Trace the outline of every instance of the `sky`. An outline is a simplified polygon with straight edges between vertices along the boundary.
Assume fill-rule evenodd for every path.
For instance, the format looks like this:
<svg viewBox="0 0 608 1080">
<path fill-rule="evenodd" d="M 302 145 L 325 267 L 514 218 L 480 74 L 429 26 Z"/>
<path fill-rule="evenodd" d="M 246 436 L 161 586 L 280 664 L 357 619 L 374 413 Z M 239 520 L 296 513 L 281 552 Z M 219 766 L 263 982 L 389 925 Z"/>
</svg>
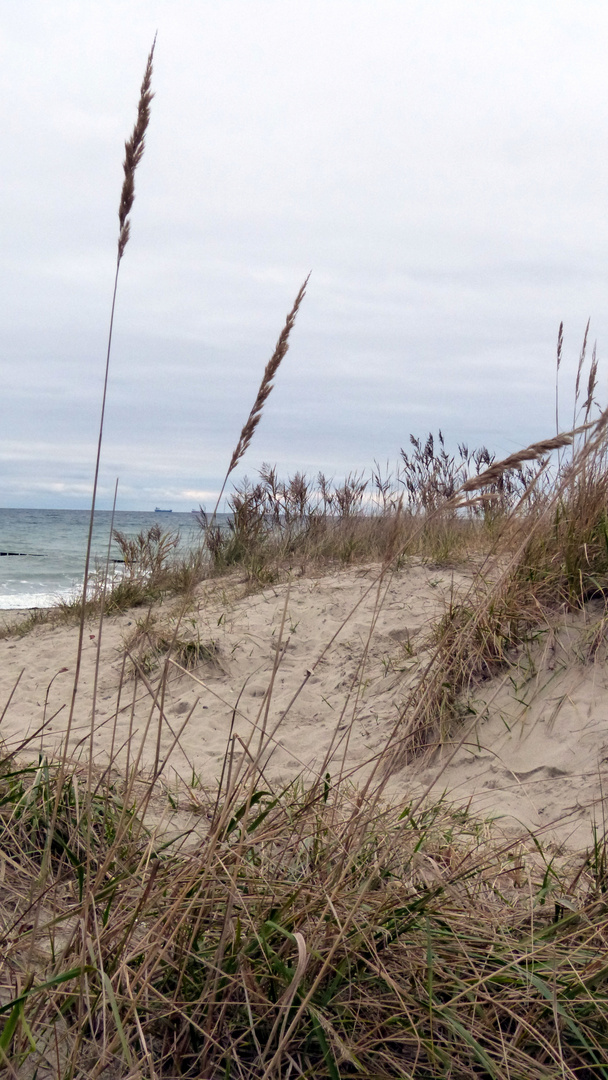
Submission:
<svg viewBox="0 0 608 1080">
<path fill-rule="evenodd" d="M 0 122 L 2 126 L 0 507 L 85 507 L 90 504 L 116 249 L 124 142 L 132 131 L 146 57 L 156 32 L 152 112 L 144 157 L 137 173 L 131 237 L 121 265 L 97 505 L 110 507 L 117 477 L 119 509 L 212 507 L 268 359 L 303 279 L 311 272 L 308 290 L 255 438 L 233 479 L 253 477 L 263 462 L 276 465 L 282 477 L 297 470 L 336 477 L 380 463 L 396 463 L 410 436 L 442 431 L 448 447 L 486 445 L 500 457 L 555 432 L 555 352 L 559 322 L 564 321 L 564 354 L 560 372 L 561 428 L 570 426 L 576 365 L 587 319 L 598 348 L 602 388 L 608 339 L 608 4 L 592 0 L 148 0 L 24 0 L 0 10 Z"/>
</svg>

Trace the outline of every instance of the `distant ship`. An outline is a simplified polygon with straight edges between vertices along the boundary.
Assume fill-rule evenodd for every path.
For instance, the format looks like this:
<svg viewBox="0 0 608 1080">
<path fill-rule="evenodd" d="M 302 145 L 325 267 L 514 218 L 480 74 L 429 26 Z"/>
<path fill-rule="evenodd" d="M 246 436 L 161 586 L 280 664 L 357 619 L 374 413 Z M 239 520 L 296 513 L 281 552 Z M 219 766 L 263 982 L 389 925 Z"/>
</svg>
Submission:
<svg viewBox="0 0 608 1080">
<path fill-rule="evenodd" d="M 171 513 L 173 509 L 165 509 L 157 507 L 156 507 L 154 512 L 157 513 Z"/>
</svg>

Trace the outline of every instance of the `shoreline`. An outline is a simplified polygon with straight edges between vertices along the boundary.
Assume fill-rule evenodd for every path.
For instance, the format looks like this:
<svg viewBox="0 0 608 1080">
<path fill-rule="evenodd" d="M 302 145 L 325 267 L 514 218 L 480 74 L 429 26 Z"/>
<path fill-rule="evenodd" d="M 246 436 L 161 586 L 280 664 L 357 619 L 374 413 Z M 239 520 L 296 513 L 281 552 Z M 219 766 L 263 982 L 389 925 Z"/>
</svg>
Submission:
<svg viewBox="0 0 608 1080">
<path fill-rule="evenodd" d="M 49 612 L 53 610 L 52 606 L 42 606 L 34 605 L 31 607 L 7 608 L 0 608 L 0 619 L 3 627 L 5 628 L 23 621 L 34 612 Z"/>
</svg>

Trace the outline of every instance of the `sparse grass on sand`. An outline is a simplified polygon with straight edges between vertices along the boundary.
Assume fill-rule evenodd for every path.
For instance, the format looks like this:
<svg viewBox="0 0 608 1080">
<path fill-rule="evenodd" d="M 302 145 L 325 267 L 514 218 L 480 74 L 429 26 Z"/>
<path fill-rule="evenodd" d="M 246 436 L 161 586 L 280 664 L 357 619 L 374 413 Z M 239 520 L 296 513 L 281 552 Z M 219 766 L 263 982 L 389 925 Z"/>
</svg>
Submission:
<svg viewBox="0 0 608 1080">
<path fill-rule="evenodd" d="M 524 509 L 514 507 L 493 537 L 495 555 L 480 559 L 479 523 L 473 525 L 473 553 L 479 567 L 468 596 L 457 599 L 436 626 L 436 646 L 370 779 L 341 776 L 332 761 L 315 782 L 275 787 L 264 771 L 272 710 L 272 679 L 268 689 L 266 719 L 244 758 L 230 741 L 217 791 L 194 789 L 185 798 L 199 814 L 195 832 L 176 840 L 150 827 L 152 808 L 175 798 L 161 781 L 166 757 L 144 775 L 134 766 L 125 774 L 112 759 L 105 769 L 32 759 L 31 741 L 4 757 L 0 778 L 0 822 L 3 856 L 1 1001 L 4 1024 L 0 1040 L 7 1075 L 46 1077 L 393 1077 L 602 1077 L 608 1075 L 608 1025 L 605 1000 L 608 868 L 606 838 L 600 828 L 586 859 L 574 861 L 535 844 L 505 839 L 474 817 L 440 802 L 391 804 L 382 797 L 388 773 L 459 727 L 459 703 L 475 681 L 514 662 L 517 648 L 540 622 L 597 599 L 608 583 L 603 419 L 575 452 L 575 462 Z M 159 633 L 151 614 L 138 630 L 151 646 L 150 716 L 160 715 L 172 658 L 186 666 L 200 662 L 195 638 Z M 422 530 L 437 526 L 443 512 L 436 508 L 417 523 Z M 377 579 L 403 555 L 393 541 Z"/>
</svg>

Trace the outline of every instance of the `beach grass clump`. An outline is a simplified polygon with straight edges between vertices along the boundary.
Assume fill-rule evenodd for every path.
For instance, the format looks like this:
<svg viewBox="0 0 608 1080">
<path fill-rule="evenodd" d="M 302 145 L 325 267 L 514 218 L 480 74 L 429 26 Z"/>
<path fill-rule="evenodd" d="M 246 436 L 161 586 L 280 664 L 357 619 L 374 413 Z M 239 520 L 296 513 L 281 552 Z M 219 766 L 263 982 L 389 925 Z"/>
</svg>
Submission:
<svg viewBox="0 0 608 1080">
<path fill-rule="evenodd" d="M 45 608 L 32 608 L 24 612 L 19 611 L 15 613 L 8 609 L 4 612 L 6 621 L 0 628 L 0 640 L 12 637 L 24 637 L 38 626 L 49 624 L 51 617 L 51 609 Z"/>
<path fill-rule="evenodd" d="M 440 744 L 475 712 L 469 705 L 480 683 L 517 662 L 519 654 L 568 613 L 586 607 L 591 600 L 605 605 L 588 654 L 593 657 L 604 631 L 606 598 L 608 594 L 608 470 L 606 435 L 607 414 L 603 412 L 593 425 L 586 421 L 580 441 L 576 441 L 576 431 L 545 440 L 500 462 L 493 462 L 477 476 L 467 479 L 451 501 L 452 506 L 497 484 L 504 471 L 540 459 L 540 469 L 510 513 L 503 513 L 499 531 L 493 529 L 494 543 L 479 562 L 467 594 L 453 599 L 436 626 L 427 664 L 403 705 L 393 768 Z M 552 474 L 548 469 L 550 453 L 572 445 L 570 459 L 561 459 Z"/>
<path fill-rule="evenodd" d="M 166 660 L 169 656 L 181 669 L 190 670 L 204 663 L 221 671 L 221 653 L 217 642 L 211 638 L 203 639 L 196 618 L 188 615 L 183 605 L 179 605 L 176 615 L 161 618 L 157 610 L 149 608 L 144 618 L 136 620 L 135 626 L 124 643 L 124 650 L 130 660 L 133 674 L 149 675 L 154 672 L 162 672 Z"/>
<path fill-rule="evenodd" d="M 107 615 L 117 615 L 139 607 L 156 603 L 167 597 L 182 597 L 185 604 L 192 595 L 197 585 L 210 575 L 211 568 L 208 556 L 203 548 L 185 551 L 179 551 L 180 538 L 177 532 L 164 532 L 155 525 L 131 538 L 118 530 L 114 532 L 114 539 L 122 556 L 121 560 L 114 560 L 111 565 L 101 565 L 90 579 L 84 610 L 86 619 L 97 618 L 102 610 Z M 49 620 L 66 623 L 80 620 L 84 608 L 81 594 L 67 600 L 61 600 L 49 613 Z"/>
<path fill-rule="evenodd" d="M 183 551 L 179 549 L 179 537 L 175 534 L 162 534 L 159 545 L 154 534 L 150 540 L 147 533 L 140 533 L 136 538 L 124 536 L 123 540 L 128 549 L 126 558 L 113 560 L 110 565 L 100 565 L 88 579 L 87 599 L 84 605 L 81 590 L 72 596 L 61 598 L 50 608 L 35 608 L 12 617 L 10 611 L 6 611 L 6 622 L 0 629 L 0 640 L 11 637 L 23 637 L 40 626 L 58 626 L 78 623 L 84 615 L 85 620 L 97 619 L 102 611 L 106 615 L 120 615 L 140 607 L 158 603 L 171 598 L 180 598 L 185 607 L 189 605 L 199 585 L 217 572 L 205 546 Z M 144 552 L 140 559 L 139 553 L 143 541 Z M 154 526 L 149 532 L 155 534 L 158 527 Z"/>
<path fill-rule="evenodd" d="M 327 776 L 311 787 L 269 788 L 254 767 L 208 800 L 205 831 L 188 844 L 163 842 L 148 831 L 140 811 L 149 798 L 99 775 L 91 790 L 82 769 L 64 774 L 44 760 L 25 770 L 6 757 L 0 772 L 0 827 L 4 864 L 1 898 L 0 1053 L 7 1074 L 22 1077 L 245 1077 L 314 1076 L 320 1078 L 485 1076 L 513 1080 L 604 1076 L 608 1057 L 608 1024 L 603 1007 L 608 906 L 606 902 L 605 839 L 600 833 L 586 861 L 574 868 L 533 847 L 503 841 L 488 827 L 440 802 L 424 809 L 386 807 Z"/>
<path fill-rule="evenodd" d="M 525 578 L 540 601 L 548 605 L 570 609 L 582 607 L 591 598 L 605 598 L 608 592 L 608 470 L 607 449 L 604 442 L 585 463 L 585 468 L 567 476 L 552 502 L 550 515 L 544 528 L 533 531 L 522 555 L 520 573 Z"/>
<path fill-rule="evenodd" d="M 166 595 L 190 595 L 196 586 L 209 575 L 209 563 L 204 550 L 200 548 L 183 552 L 179 551 L 180 539 L 178 532 L 163 531 L 157 524 L 131 538 L 116 529 L 113 536 L 123 558 L 123 568 L 107 592 L 106 605 L 109 614 L 155 601 Z M 133 604 L 128 601 L 131 595 L 137 598 Z M 103 580 L 98 583 L 98 593 L 104 584 Z"/>
<path fill-rule="evenodd" d="M 472 450 L 464 443 L 458 443 L 457 453 L 449 453 L 442 433 L 440 429 L 436 438 L 431 431 L 424 441 L 410 434 L 410 450 L 401 449 L 401 458 L 397 477 L 404 490 L 407 505 L 412 512 L 430 514 L 445 507 L 463 486 L 479 477 L 495 463 L 495 456 L 484 445 Z M 483 518 L 486 523 L 492 522 L 496 517 L 504 515 L 528 496 L 535 473 L 533 467 L 521 461 L 513 469 L 497 471 L 496 475 L 487 478 L 483 488 L 483 501 L 468 508 L 470 516 Z"/>
<path fill-rule="evenodd" d="M 122 556 L 125 573 L 128 577 L 146 578 L 153 582 L 166 574 L 170 557 L 179 544 L 179 534 L 175 532 L 163 532 L 157 524 L 144 531 L 140 531 L 135 537 L 130 537 L 119 530 L 114 530 L 113 538 Z"/>
<path fill-rule="evenodd" d="M 202 512 L 198 517 L 205 532 L 205 542 L 217 573 L 239 564 L 261 585 L 273 581 L 292 565 L 314 566 L 391 560 L 396 551 L 405 556 L 416 555 L 436 564 L 450 564 L 490 548 L 499 531 L 497 523 L 507 517 L 510 508 L 521 501 L 534 470 L 521 468 L 487 483 L 482 498 L 459 511 L 452 503 L 460 485 L 495 459 L 484 447 L 472 452 L 460 445 L 458 458 L 448 455 L 441 432 L 436 442 L 430 433 L 425 443 L 411 435 L 414 450 L 409 454 L 402 450 L 402 461 L 393 471 L 375 464 L 369 475 L 353 471 L 338 483 L 321 472 L 314 479 L 300 471 L 282 480 L 275 467 L 263 463 L 254 482 L 246 478 L 235 484 L 228 498 L 228 527 L 220 528 Z"/>
</svg>

